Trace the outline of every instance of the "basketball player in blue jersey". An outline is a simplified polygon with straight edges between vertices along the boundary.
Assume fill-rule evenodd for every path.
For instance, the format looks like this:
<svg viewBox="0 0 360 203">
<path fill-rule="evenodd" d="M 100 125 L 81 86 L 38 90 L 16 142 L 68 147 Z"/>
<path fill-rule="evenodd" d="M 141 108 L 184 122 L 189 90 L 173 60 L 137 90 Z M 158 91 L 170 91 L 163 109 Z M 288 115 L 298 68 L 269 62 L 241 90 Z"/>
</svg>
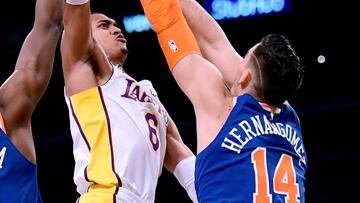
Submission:
<svg viewBox="0 0 360 203">
<path fill-rule="evenodd" d="M 62 30 L 63 0 L 37 0 L 35 11 L 35 19 L 33 27 L 23 44 L 15 66 L 15 70 L 11 76 L 1 85 L 0 92 L 0 188 L 0 202 L 15 203 L 34 203 L 43 202 L 38 188 L 37 177 L 36 156 L 31 127 L 31 116 L 36 106 L 47 87 L 51 76 L 56 48 Z"/>
<path fill-rule="evenodd" d="M 304 70 L 299 58 L 286 37 L 276 34 L 271 34 L 264 37 L 248 51 L 244 58 L 239 55 L 232 46 L 219 26 L 201 7 L 195 0 L 181 0 L 181 4 L 176 0 L 141 0 L 145 13 L 158 37 L 160 44 L 173 75 L 179 86 L 192 102 L 196 114 L 197 132 L 197 153 L 195 173 L 195 184 L 198 202 L 213 202 L 262 203 L 279 202 L 296 203 L 305 201 L 304 192 L 304 185 L 307 160 L 298 117 L 295 111 L 287 102 L 296 92 L 302 83 Z"/>
<path fill-rule="evenodd" d="M 156 186 L 164 164 L 168 170 L 174 174 L 194 202 L 197 202 L 194 185 L 194 173 L 195 157 L 182 141 L 175 125 L 160 102 L 150 81 L 137 81 L 124 72 L 122 66 L 126 59 L 128 51 L 125 38 L 115 21 L 103 14 L 90 14 L 90 2 L 86 0 L 66 0 L 64 11 L 64 31 L 61 43 L 61 50 L 65 87 L 66 101 L 69 111 L 70 127 L 73 140 L 74 157 L 75 161 L 74 181 L 80 194 L 78 203 L 119 202 L 154 203 Z"/>
</svg>

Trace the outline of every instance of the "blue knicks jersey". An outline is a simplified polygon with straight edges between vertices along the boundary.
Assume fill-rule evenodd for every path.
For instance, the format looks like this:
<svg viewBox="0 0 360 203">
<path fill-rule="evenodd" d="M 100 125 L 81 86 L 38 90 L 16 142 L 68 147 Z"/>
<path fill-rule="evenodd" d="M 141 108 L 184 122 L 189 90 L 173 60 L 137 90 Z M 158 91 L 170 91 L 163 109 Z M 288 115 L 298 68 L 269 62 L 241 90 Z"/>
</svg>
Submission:
<svg viewBox="0 0 360 203">
<path fill-rule="evenodd" d="M 0 127 L 0 203 L 42 203 L 42 200 L 39 191 L 37 183 L 37 173 L 36 166 L 24 157 L 17 149 L 13 144 L 8 137 Z"/>
<path fill-rule="evenodd" d="M 247 203 L 304 203 L 305 199 L 304 194 L 305 191 L 304 186 L 307 159 L 303 143 L 299 121 L 296 112 L 288 105 L 283 105 L 279 114 L 273 114 L 263 108 L 254 97 L 249 94 L 245 94 L 236 98 L 236 104 L 233 109 L 223 127 L 215 139 L 209 146 L 199 153 L 196 159 L 195 178 L 195 185 L 199 202 L 202 203 Z"/>
</svg>

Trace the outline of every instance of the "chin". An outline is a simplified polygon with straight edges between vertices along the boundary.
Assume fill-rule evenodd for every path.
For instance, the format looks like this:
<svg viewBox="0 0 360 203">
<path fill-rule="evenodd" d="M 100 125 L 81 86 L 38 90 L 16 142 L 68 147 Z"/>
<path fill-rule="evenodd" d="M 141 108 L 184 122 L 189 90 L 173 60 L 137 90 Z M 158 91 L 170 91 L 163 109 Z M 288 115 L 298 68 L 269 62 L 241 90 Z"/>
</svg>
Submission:
<svg viewBox="0 0 360 203">
<path fill-rule="evenodd" d="M 122 54 L 128 54 L 128 50 L 127 47 L 122 47 L 120 51 L 121 51 Z"/>
</svg>

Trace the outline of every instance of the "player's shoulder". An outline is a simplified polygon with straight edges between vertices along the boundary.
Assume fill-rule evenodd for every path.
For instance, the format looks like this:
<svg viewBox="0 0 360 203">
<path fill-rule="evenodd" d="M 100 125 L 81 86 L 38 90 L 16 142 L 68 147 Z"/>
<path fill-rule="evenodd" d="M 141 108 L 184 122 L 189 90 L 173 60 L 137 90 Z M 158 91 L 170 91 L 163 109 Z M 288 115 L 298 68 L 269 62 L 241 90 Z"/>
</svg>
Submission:
<svg viewBox="0 0 360 203">
<path fill-rule="evenodd" d="M 288 101 L 285 101 L 283 105 L 283 110 L 284 108 L 286 112 L 292 115 L 293 115 L 293 118 L 298 122 L 296 123 L 300 124 L 300 120 L 297 112 Z"/>
<path fill-rule="evenodd" d="M 292 106 L 293 105 L 289 105 L 291 104 L 287 101 L 286 100 L 283 104 L 283 108 L 287 109 L 286 110 L 291 112 L 292 113 L 297 114 L 295 110 Z"/>
<path fill-rule="evenodd" d="M 151 81 L 146 79 L 142 79 L 144 80 L 141 80 L 137 83 L 139 83 L 141 87 L 145 88 L 153 97 L 158 98 L 158 96 L 157 92 L 154 87 Z"/>
</svg>

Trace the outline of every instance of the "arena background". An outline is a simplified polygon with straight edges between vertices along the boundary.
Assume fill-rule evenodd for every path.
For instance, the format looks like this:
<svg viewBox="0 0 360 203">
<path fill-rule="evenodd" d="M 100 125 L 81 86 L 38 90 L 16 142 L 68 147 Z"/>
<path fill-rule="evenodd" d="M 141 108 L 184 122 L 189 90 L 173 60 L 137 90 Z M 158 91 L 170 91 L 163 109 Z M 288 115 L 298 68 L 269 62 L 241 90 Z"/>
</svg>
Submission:
<svg viewBox="0 0 360 203">
<path fill-rule="evenodd" d="M 346 1 L 306 0 L 292 0 L 292 5 L 289 11 L 285 13 L 234 20 L 222 21 L 220 23 L 233 45 L 242 55 L 265 34 L 272 32 L 280 33 L 289 37 L 306 67 L 305 80 L 299 93 L 290 102 L 298 112 L 301 120 L 304 140 L 308 156 L 308 168 L 306 184 L 306 201 L 312 203 L 327 203 L 352 202 L 357 201 L 360 177 L 360 148 L 357 140 L 359 135 L 360 94 L 358 81 L 359 57 L 359 22 L 354 18 L 359 9 L 353 2 Z M 33 130 L 37 153 L 39 183 L 43 198 L 46 203 L 68 203 L 75 202 L 77 195 L 72 177 L 74 163 L 72 153 L 72 142 L 69 132 L 68 112 L 63 97 L 63 81 L 59 50 L 56 57 L 53 75 L 48 89 L 38 106 L 33 116 Z M 150 79 L 167 109 L 177 124 L 185 143 L 195 152 L 196 141 L 194 112 L 189 101 L 176 85 L 166 66 L 164 58 L 156 40 L 155 34 L 151 31 L 129 34 L 124 31 L 128 43 L 129 55 L 125 65 L 126 71 L 137 80 Z M 33 24 L 35 0 L 26 1 L 9 1 L 2 5 L 0 39 L 1 83 L 11 74 L 23 41 Z M 122 0 L 96 0 L 92 2 L 93 11 L 102 12 L 115 19 L 121 26 L 123 17 L 140 13 L 141 9 L 138 1 Z M 159 181 L 156 196 L 156 203 L 179 203 L 190 202 L 185 192 L 177 183 L 176 179 L 165 170 Z M 320 54 L 326 57 L 325 63 L 318 63 L 317 58 Z"/>
</svg>

